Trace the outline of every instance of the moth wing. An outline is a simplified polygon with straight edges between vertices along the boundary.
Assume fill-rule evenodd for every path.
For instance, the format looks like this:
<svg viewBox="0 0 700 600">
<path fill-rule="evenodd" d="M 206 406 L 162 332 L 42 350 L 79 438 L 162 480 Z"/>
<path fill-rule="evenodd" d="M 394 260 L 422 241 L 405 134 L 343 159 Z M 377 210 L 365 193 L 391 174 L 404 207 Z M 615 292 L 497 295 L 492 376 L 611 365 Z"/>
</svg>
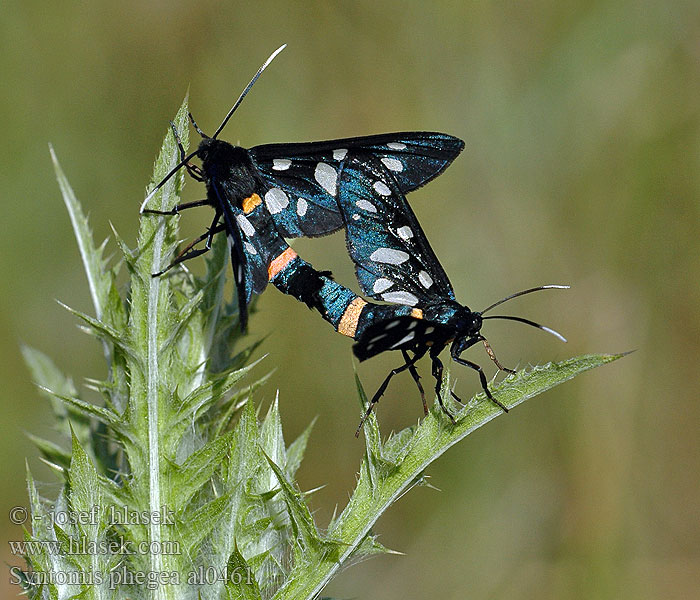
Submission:
<svg viewBox="0 0 700 600">
<path fill-rule="evenodd" d="M 397 186 L 404 194 L 423 185 L 441 173 L 463 149 L 465 143 L 455 137 L 435 132 L 402 132 L 308 143 L 272 144 L 257 146 L 249 150 L 249 155 L 259 173 L 273 191 L 265 200 L 279 230 L 286 237 L 312 237 L 326 235 L 341 228 L 344 223 L 339 211 L 336 198 L 346 192 L 337 179 L 342 163 L 348 155 L 374 156 L 393 174 Z"/>
</svg>

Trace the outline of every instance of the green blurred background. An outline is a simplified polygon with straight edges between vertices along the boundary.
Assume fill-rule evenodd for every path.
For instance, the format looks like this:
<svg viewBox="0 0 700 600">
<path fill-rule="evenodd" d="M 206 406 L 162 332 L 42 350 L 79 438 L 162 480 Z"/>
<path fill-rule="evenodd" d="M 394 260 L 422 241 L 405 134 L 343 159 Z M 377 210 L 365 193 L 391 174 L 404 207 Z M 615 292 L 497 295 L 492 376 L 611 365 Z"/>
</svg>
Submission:
<svg viewBox="0 0 700 600">
<path fill-rule="evenodd" d="M 48 2 L 4 1 L 0 26 L 3 212 L 0 311 L 3 469 L 0 514 L 27 502 L 24 481 L 25 456 L 50 497 L 58 488 L 23 432 L 50 435 L 49 409 L 32 384 L 18 352 L 22 342 L 45 351 L 76 379 L 105 375 L 99 348 L 53 300 L 92 310 L 76 247 L 50 164 L 47 143 L 52 142 L 100 240 L 110 234 L 109 221 L 133 245 L 144 188 L 167 125 L 189 87 L 192 109 L 203 129 L 212 131 L 260 63 L 282 42 L 288 44 L 227 127 L 224 138 L 246 146 L 416 129 L 447 131 L 466 140 L 466 151 L 442 177 L 409 197 L 462 302 L 477 309 L 515 290 L 543 283 L 570 283 L 572 291 L 543 293 L 512 302 L 509 311 L 543 321 L 568 336 L 568 345 L 519 324 L 490 321 L 485 331 L 503 363 L 526 365 L 588 352 L 638 350 L 635 354 L 556 389 L 480 429 L 428 470 L 436 490 L 421 488 L 408 494 L 378 522 L 381 542 L 407 555 L 379 557 L 345 571 L 324 593 L 343 598 L 691 598 L 700 590 L 700 378 L 698 374 L 700 316 L 700 7 L 697 2 L 323 2 Z M 262 296 L 251 324 L 252 339 L 270 333 L 263 350 L 270 355 L 258 371 L 277 370 L 258 400 L 267 404 L 278 388 L 288 439 L 298 435 L 314 415 L 319 417 L 299 479 L 305 489 L 325 484 L 310 500 L 321 525 L 348 499 L 364 445 L 352 437 L 359 413 L 353 382 L 351 344 L 298 302 L 271 289 Z M 421 415 L 420 402 L 408 376 L 394 382 L 378 411 L 384 431 L 409 425 Z M 341 234 L 294 245 L 316 267 L 333 269 L 340 282 L 355 282 Z M 391 354 L 359 367 L 366 388 L 373 390 L 398 358 Z M 5 540 L 21 538 L 21 528 L 0 517 L 2 559 L 18 565 Z M 210 212 L 203 210 L 182 218 L 184 234 L 192 236 L 208 223 Z M 478 390 L 476 377 L 465 369 L 452 369 L 463 396 Z M 469 356 L 494 370 L 480 347 Z M 187 198 L 201 196 L 201 186 L 188 184 Z M 0 577 L 7 598 L 18 592 Z"/>
</svg>

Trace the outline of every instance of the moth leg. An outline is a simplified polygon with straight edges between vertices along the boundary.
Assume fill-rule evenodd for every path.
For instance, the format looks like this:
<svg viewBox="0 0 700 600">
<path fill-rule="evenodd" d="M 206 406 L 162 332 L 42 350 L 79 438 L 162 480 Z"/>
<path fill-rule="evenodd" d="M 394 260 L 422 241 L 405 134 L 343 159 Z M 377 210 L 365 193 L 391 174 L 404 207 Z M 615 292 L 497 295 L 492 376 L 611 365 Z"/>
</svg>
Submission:
<svg viewBox="0 0 700 600">
<path fill-rule="evenodd" d="M 177 205 L 170 210 L 166 211 L 162 211 L 149 209 L 144 209 L 141 214 L 153 214 L 169 216 L 173 216 L 179 214 L 180 211 L 191 208 L 201 206 L 210 205 L 209 199 L 205 199 L 183 203 Z"/>
<path fill-rule="evenodd" d="M 428 416 L 428 408 L 423 387 L 420 381 L 420 376 L 417 371 L 415 367 L 415 363 L 411 363 L 408 369 L 416 384 L 420 393 L 424 411 L 424 415 Z M 402 354 L 407 365 L 410 361 L 408 354 L 406 350 L 402 350 Z"/>
<path fill-rule="evenodd" d="M 501 370 L 511 374 L 515 374 L 515 370 L 504 367 L 499 361 L 496 356 L 487 339 L 482 336 L 479 336 L 479 340 L 483 342 L 484 347 L 487 353 L 496 366 Z"/>
<path fill-rule="evenodd" d="M 190 163 L 186 163 L 185 168 L 190 176 L 197 181 L 202 182 L 204 181 L 203 173 L 198 166 Z M 180 154 L 181 162 L 186 158 L 186 153 L 177 129 L 173 121 L 171 119 L 170 123 Z"/>
<path fill-rule="evenodd" d="M 481 366 L 471 361 L 462 358 L 456 353 L 452 355 L 453 360 L 459 364 L 466 366 L 476 371 L 479 375 L 482 388 L 489 399 L 506 413 L 508 412 L 508 408 L 493 397 L 488 387 L 486 377 Z M 474 338 L 474 343 L 481 341 L 479 338 Z"/>
<path fill-rule="evenodd" d="M 405 364 L 399 367 L 392 369 L 370 401 L 369 405 L 362 418 L 355 433 L 355 437 L 358 437 L 362 427 L 372 411 L 376 403 L 378 402 L 385 391 L 390 381 L 394 375 L 411 368 L 422 355 L 418 353 L 409 359 L 406 354 L 404 354 Z"/>
<path fill-rule="evenodd" d="M 215 234 L 225 231 L 225 224 L 217 224 L 222 213 L 217 212 L 211 225 L 206 232 L 201 235 L 183 249 L 167 267 L 160 272 L 152 274 L 152 277 L 158 277 L 162 275 L 178 264 L 201 255 L 207 252 L 211 249 L 211 243 Z M 197 249 L 193 249 L 194 246 L 206 239 L 205 248 Z"/>
<path fill-rule="evenodd" d="M 435 390 L 439 404 L 443 413 L 449 417 L 453 425 L 456 424 L 454 417 L 445 406 L 442 400 L 441 391 L 443 376 L 443 372 L 444 368 L 443 364 L 437 356 L 432 356 L 432 374 L 436 381 Z M 455 396 L 454 392 L 451 391 L 452 396 L 462 404 L 461 400 Z"/>
</svg>

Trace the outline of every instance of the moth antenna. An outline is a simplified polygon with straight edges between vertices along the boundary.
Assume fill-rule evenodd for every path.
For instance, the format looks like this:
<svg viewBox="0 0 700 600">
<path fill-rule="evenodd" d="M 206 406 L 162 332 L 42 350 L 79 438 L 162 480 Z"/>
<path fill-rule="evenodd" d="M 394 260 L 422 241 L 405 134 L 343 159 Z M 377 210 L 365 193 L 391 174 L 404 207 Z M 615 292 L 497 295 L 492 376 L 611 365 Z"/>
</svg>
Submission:
<svg viewBox="0 0 700 600">
<path fill-rule="evenodd" d="M 208 136 L 200 129 L 195 120 L 191 112 L 188 112 L 188 116 L 193 126 L 199 135 L 203 138 L 207 138 L 210 136 Z"/>
<path fill-rule="evenodd" d="M 243 91 L 218 128 L 212 137 L 212 139 L 216 139 L 218 135 L 225 126 L 230 118 L 262 73 L 272 61 L 286 46 L 285 43 L 276 50 L 269 57 L 258 70 L 257 72 Z"/>
<path fill-rule="evenodd" d="M 556 337 L 562 341 L 567 342 L 566 338 L 556 331 L 548 327 L 528 319 L 520 317 L 513 316 L 499 315 L 494 315 L 492 316 L 482 317 L 482 319 L 503 319 L 516 321 L 527 324 L 542 330 Z"/>
<path fill-rule="evenodd" d="M 482 315 L 497 306 L 502 304 L 507 301 L 520 296 L 528 294 L 534 292 L 549 289 L 568 289 L 571 287 L 567 285 L 561 285 L 551 284 L 536 287 L 528 289 L 514 293 L 496 302 L 480 312 Z"/>
<path fill-rule="evenodd" d="M 140 212 L 143 213 L 148 202 L 157 192 L 177 171 L 183 167 L 186 163 L 197 155 L 197 150 L 187 156 L 164 177 L 146 197 L 143 202 L 140 208 Z"/>
</svg>

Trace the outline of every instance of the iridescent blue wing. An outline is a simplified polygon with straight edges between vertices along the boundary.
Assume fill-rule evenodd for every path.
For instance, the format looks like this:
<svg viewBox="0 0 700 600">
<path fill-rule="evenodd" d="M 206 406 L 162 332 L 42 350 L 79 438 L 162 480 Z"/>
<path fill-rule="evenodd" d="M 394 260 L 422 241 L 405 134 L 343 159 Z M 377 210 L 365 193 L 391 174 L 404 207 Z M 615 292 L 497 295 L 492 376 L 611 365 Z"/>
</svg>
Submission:
<svg viewBox="0 0 700 600">
<path fill-rule="evenodd" d="M 361 155 L 376 158 L 392 176 L 402 195 L 423 185 L 441 173 L 463 149 L 464 143 L 459 139 L 442 133 L 426 132 L 403 132 L 307 143 L 273 144 L 257 146 L 249 150 L 250 159 L 270 188 L 264 199 L 280 233 L 286 237 L 314 237 L 328 234 L 343 227 L 344 221 L 338 210 L 337 197 L 343 193 L 338 178 L 341 163 L 348 157 Z"/>
<path fill-rule="evenodd" d="M 342 167 L 339 183 L 343 190 L 338 199 L 345 223 L 347 248 L 356 268 L 357 277 L 361 288 L 368 296 L 390 302 L 412 306 L 422 306 L 438 299 L 454 298 L 454 293 L 448 278 L 428 242 L 394 175 L 379 157 L 365 154 L 348 157 Z"/>
</svg>

